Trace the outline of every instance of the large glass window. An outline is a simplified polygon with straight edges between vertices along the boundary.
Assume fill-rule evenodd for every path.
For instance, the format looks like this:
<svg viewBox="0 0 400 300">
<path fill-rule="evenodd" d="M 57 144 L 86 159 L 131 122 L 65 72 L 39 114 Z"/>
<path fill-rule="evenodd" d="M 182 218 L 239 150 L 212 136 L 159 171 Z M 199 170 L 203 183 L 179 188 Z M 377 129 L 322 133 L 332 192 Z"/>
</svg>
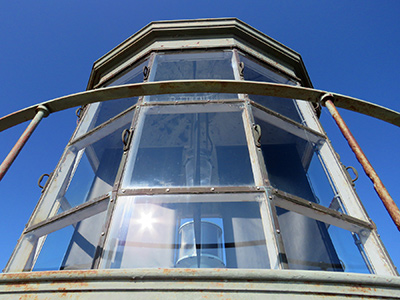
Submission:
<svg viewBox="0 0 400 300">
<path fill-rule="evenodd" d="M 281 208 L 277 208 L 278 218 L 288 263 L 291 269 L 349 272 L 371 273 L 364 258 L 365 256 L 364 252 L 357 234 L 323 222 L 305 216 L 298 213 L 286 210 Z"/>
<path fill-rule="evenodd" d="M 35 216 L 34 223 L 42 221 L 54 214 L 63 212 L 83 203 L 111 192 L 123 153 L 123 144 L 121 140 L 122 131 L 126 128 L 129 128 L 132 118 L 134 112 L 129 112 L 108 125 L 93 132 L 70 145 L 66 151 L 60 165 L 55 172 L 52 182 L 47 190 L 44 198 L 41 202 L 38 212 Z"/>
<path fill-rule="evenodd" d="M 137 103 L 139 97 L 134 97 L 130 98 L 126 98 L 94 103 L 89 106 L 84 118 L 80 124 L 77 132 L 74 138 L 77 138 L 92 129 L 100 125 L 121 113 Z M 103 87 L 107 87 L 128 84 L 143 82 L 144 77 L 143 73 L 143 69 L 147 64 L 147 60 L 137 65 L 136 65 L 118 77 L 105 84 Z"/>
<path fill-rule="evenodd" d="M 105 212 L 100 213 L 51 233 L 46 236 L 41 237 L 37 243 L 39 247 L 43 242 L 40 253 L 34 263 L 33 271 L 54 270 L 74 270 L 91 269 L 103 224 L 104 224 Z"/>
<path fill-rule="evenodd" d="M 261 135 L 260 142 L 270 184 L 274 188 L 294 195 L 309 201 L 320 204 L 326 207 L 331 207 L 337 210 L 341 208 L 340 201 L 337 197 L 329 176 L 324 167 L 323 162 L 319 154 L 319 149 L 325 141 L 322 137 L 295 125 L 284 121 L 274 116 L 253 108 L 255 123 L 261 127 Z"/>
<path fill-rule="evenodd" d="M 235 79 L 233 68 L 233 58 L 232 51 L 219 52 L 191 53 L 167 54 L 160 54 L 156 55 L 150 74 L 149 81 L 185 80 L 192 79 Z M 236 94 L 201 93 L 200 93 L 192 93 L 188 94 L 158 95 L 146 97 L 146 101 L 178 101 L 193 100 L 191 101 L 207 100 L 228 99 L 237 98 Z"/>
<path fill-rule="evenodd" d="M 241 106 L 208 104 L 204 105 L 152 107 L 143 110 L 139 119 L 123 183 L 124 187 L 158 187 L 209 186 L 237 186 L 254 185 L 254 181 L 243 123 Z"/>
<path fill-rule="evenodd" d="M 260 201 L 266 200 L 262 195 L 246 194 L 227 194 L 225 195 L 170 195 L 122 197 L 117 199 L 117 206 L 115 210 L 106 244 L 101 266 L 103 268 L 147 268 L 151 267 L 162 268 L 269 268 L 269 262 L 263 225 L 261 218 L 261 208 Z"/>
<path fill-rule="evenodd" d="M 242 55 L 241 54 L 240 59 L 244 64 L 243 73 L 244 79 L 250 81 L 269 82 L 273 83 L 290 84 L 294 82 L 277 73 L 253 61 Z M 282 98 L 270 96 L 256 95 L 249 95 L 249 98 L 254 101 L 276 112 L 292 119 L 300 123 L 302 121 L 296 104 L 293 99 Z"/>
</svg>

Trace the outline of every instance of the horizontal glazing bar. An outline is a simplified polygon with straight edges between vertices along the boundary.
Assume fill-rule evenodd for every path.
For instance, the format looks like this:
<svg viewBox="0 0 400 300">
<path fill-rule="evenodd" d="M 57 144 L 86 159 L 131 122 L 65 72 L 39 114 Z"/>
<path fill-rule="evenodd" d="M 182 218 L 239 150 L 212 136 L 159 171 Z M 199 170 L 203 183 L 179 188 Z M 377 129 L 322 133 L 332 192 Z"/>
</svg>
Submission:
<svg viewBox="0 0 400 300">
<path fill-rule="evenodd" d="M 316 136 L 326 139 L 326 136 L 308 127 L 296 122 L 291 119 L 261 105 L 253 101 L 250 101 L 252 105 L 253 106 L 267 113 L 272 116 L 291 124 L 292 125 L 298 128 L 298 129 L 305 130 Z"/>
<path fill-rule="evenodd" d="M 118 195 L 147 195 L 170 194 L 220 194 L 227 193 L 225 194 L 234 193 L 249 193 L 265 191 L 263 187 L 256 187 L 252 186 L 246 187 L 247 186 L 241 187 L 234 187 L 230 186 L 226 187 L 220 187 L 198 187 L 184 188 L 186 187 L 178 188 L 150 188 L 128 189 L 123 189 L 119 191 Z"/>
<path fill-rule="evenodd" d="M 374 226 L 371 224 L 362 220 L 343 214 L 339 212 L 311 202 L 301 198 L 278 190 L 273 190 L 273 201 L 276 206 L 292 211 L 302 214 L 306 216 L 347 230 L 353 232 L 360 232 L 361 230 L 370 229 L 368 230 L 374 229 Z"/>
<path fill-rule="evenodd" d="M 53 217 L 25 229 L 24 234 L 32 233 L 37 237 L 45 235 L 65 227 L 76 223 L 84 219 L 103 211 L 107 209 L 109 195 L 104 195 L 102 196 L 75 207 L 65 212 L 59 214 Z"/>
</svg>

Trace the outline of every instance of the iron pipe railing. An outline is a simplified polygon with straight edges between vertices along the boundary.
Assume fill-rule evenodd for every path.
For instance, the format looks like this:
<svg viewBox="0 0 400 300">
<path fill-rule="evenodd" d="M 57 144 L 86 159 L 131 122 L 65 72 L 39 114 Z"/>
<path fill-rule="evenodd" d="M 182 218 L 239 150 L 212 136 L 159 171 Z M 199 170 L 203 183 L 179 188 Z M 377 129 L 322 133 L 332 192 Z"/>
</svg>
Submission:
<svg viewBox="0 0 400 300">
<path fill-rule="evenodd" d="M 223 80 L 179 80 L 177 81 L 169 81 L 149 82 L 109 87 L 77 93 L 46 101 L 18 111 L 0 118 L 0 131 L 7 129 L 34 118 L 38 105 L 44 105 L 52 113 L 92 103 L 124 98 L 148 95 L 184 93 L 239 93 L 271 96 L 296 99 L 315 103 L 319 103 L 322 96 L 329 92 L 309 88 L 272 83 L 247 81 Z M 331 93 L 335 98 L 335 106 L 370 116 L 400 127 L 400 113 L 378 105 L 352 97 Z"/>
</svg>

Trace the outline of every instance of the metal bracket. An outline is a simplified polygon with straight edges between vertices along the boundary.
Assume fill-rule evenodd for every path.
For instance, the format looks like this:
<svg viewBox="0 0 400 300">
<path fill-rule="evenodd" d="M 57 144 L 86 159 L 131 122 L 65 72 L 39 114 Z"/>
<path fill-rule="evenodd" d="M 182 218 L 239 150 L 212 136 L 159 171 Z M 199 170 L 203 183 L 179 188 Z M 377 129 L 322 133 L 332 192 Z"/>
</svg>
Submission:
<svg viewBox="0 0 400 300">
<path fill-rule="evenodd" d="M 244 69 L 245 65 L 244 67 L 244 62 L 240 62 L 239 65 L 239 74 L 243 79 L 244 75 Z"/>
<path fill-rule="evenodd" d="M 347 166 L 346 168 L 345 166 L 346 174 L 348 178 L 352 183 L 353 186 L 355 186 L 355 182 L 359 177 L 358 175 L 358 171 L 352 166 Z M 351 178 L 350 173 L 349 174 L 348 169 L 351 169 L 355 175 L 355 179 Z"/>
<path fill-rule="evenodd" d="M 318 102 L 319 106 L 320 104 L 324 105 L 327 100 L 331 100 L 333 103 L 335 99 L 334 96 L 330 93 L 325 93 L 325 94 L 321 96 Z"/>
<path fill-rule="evenodd" d="M 123 149 L 125 151 L 127 151 L 129 148 L 132 136 L 133 131 L 128 129 L 125 129 L 122 133 L 122 141 L 124 146 Z"/>
<path fill-rule="evenodd" d="M 146 81 L 148 79 L 150 72 L 150 68 L 148 66 L 144 66 L 143 69 L 143 76 L 144 76 L 143 80 Z"/>
<path fill-rule="evenodd" d="M 48 174 L 46 173 L 44 174 L 43 174 L 39 177 L 38 181 L 38 185 L 42 190 L 42 194 L 43 192 L 47 186 L 49 182 L 49 178 L 51 177 L 52 173 Z M 46 175 L 48 177 L 43 187 L 41 184 L 41 183 L 43 179 Z"/>
<path fill-rule="evenodd" d="M 82 106 L 78 108 L 75 113 L 78 119 L 77 122 L 78 122 L 80 121 L 82 116 L 83 106 Z"/>
<path fill-rule="evenodd" d="M 253 124 L 253 127 L 252 127 L 255 140 L 256 144 L 256 145 L 259 149 L 261 146 L 261 126 L 257 124 Z"/>
</svg>

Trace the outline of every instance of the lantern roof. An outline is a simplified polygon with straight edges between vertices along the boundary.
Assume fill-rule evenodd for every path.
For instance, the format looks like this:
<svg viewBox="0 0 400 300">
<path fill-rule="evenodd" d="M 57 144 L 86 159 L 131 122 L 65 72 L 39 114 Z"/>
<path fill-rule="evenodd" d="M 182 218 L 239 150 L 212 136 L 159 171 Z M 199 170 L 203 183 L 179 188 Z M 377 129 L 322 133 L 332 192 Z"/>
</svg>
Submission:
<svg viewBox="0 0 400 300">
<path fill-rule="evenodd" d="M 124 41 L 99 59 L 94 63 L 87 88 L 91 89 L 97 86 L 114 74 L 127 68 L 140 59 L 153 51 L 174 51 L 231 48 L 235 48 L 268 64 L 272 67 L 300 82 L 303 87 L 313 87 L 300 54 L 236 18 L 218 18 L 214 19 L 180 20 L 176 21 L 158 21 L 152 22 Z"/>
</svg>

